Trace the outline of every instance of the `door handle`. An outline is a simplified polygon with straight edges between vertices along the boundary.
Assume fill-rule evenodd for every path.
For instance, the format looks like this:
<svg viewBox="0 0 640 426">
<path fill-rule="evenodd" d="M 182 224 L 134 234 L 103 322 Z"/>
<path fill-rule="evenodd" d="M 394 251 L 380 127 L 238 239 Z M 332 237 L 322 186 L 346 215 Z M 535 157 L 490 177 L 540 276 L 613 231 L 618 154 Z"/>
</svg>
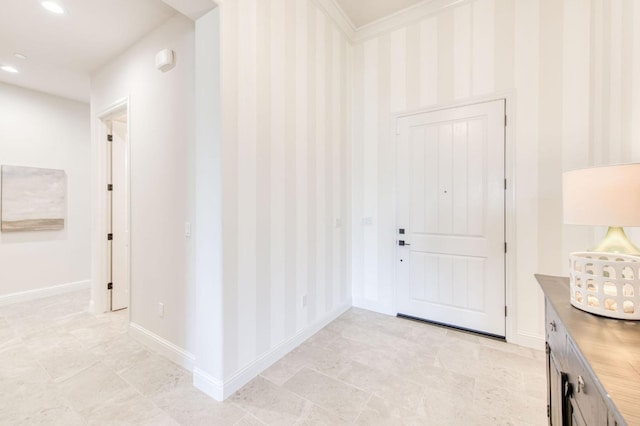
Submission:
<svg viewBox="0 0 640 426">
<path fill-rule="evenodd" d="M 398 243 L 399 246 L 408 246 L 412 244 L 407 243 L 403 240 L 399 240 Z"/>
</svg>

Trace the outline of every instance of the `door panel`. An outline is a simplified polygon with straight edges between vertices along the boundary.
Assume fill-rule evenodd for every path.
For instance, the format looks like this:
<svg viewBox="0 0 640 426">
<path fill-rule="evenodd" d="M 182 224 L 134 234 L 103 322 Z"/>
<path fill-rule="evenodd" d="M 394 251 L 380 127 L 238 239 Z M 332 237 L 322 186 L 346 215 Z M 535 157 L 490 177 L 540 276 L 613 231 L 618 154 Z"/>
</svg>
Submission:
<svg viewBox="0 0 640 426">
<path fill-rule="evenodd" d="M 111 214 L 113 239 L 112 244 L 112 279 L 113 287 L 111 295 L 111 310 L 117 310 L 127 308 L 129 303 L 129 258 L 129 233 L 127 207 L 126 163 L 127 139 L 127 123 L 113 120 L 112 125 L 113 139 L 112 144 L 112 159 L 111 163 L 112 171 L 111 175 L 113 184 Z"/>
<path fill-rule="evenodd" d="M 501 336 L 505 335 L 504 305 L 504 100 L 485 103 L 399 118 L 397 142 L 398 208 L 398 228 L 405 229 L 405 234 L 397 236 L 407 244 L 398 247 L 397 290 L 398 313 Z"/>
</svg>

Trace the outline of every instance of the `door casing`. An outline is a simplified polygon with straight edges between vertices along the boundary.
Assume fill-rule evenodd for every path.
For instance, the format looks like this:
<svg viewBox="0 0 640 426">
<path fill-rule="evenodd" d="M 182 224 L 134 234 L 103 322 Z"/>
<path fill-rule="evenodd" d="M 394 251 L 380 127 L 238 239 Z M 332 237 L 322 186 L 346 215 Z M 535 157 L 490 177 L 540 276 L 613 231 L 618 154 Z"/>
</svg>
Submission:
<svg viewBox="0 0 640 426">
<path fill-rule="evenodd" d="M 398 212 L 399 228 L 406 228 L 406 234 L 398 236 L 399 241 L 405 236 L 413 247 L 398 251 L 397 272 L 403 271 L 396 279 L 398 314 L 414 316 L 501 337 L 506 335 L 505 305 L 504 200 L 504 130 L 505 100 L 494 101 L 403 117 L 395 139 L 397 152 L 397 200 L 402 202 L 402 212 Z M 427 294 L 414 294 L 414 284 Z M 483 195 L 477 198 L 478 190 Z"/>
<path fill-rule="evenodd" d="M 116 101 L 95 116 L 96 124 L 96 133 L 92 135 L 92 141 L 95 145 L 94 156 L 92 160 L 94 169 L 93 195 L 92 252 L 92 286 L 90 308 L 90 313 L 97 314 L 109 312 L 109 291 L 107 287 L 109 275 L 108 247 L 106 243 L 109 224 L 107 182 L 108 184 L 108 172 L 107 168 L 109 163 L 107 146 L 108 122 L 112 117 L 126 113 L 127 121 L 127 139 L 128 143 L 125 150 L 125 185 L 126 197 L 125 218 L 130 230 L 131 218 L 131 203 L 130 178 L 131 166 L 130 162 L 131 154 L 131 110 L 129 96 Z M 131 256 L 130 231 L 126 243 L 129 247 L 129 252 L 127 272 L 131 289 L 133 285 L 130 274 Z M 131 308 L 131 298 L 128 306 Z M 131 309 L 128 309 L 129 318 Z"/>
<path fill-rule="evenodd" d="M 507 120 L 505 128 L 505 176 L 507 180 L 507 187 L 505 191 L 505 239 L 508 247 L 505 257 L 505 293 L 507 312 L 505 326 L 506 341 L 525 345 L 531 347 L 537 347 L 539 343 L 537 338 L 523 339 L 517 335 L 515 306 L 517 298 L 516 277 L 517 244 L 516 239 L 516 211 L 515 196 L 517 184 L 515 177 L 515 126 L 516 120 L 515 101 L 516 97 L 515 90 L 508 90 L 488 96 L 476 97 L 460 102 L 441 104 L 433 107 L 408 110 L 392 115 L 392 120 L 390 140 L 395 140 L 399 119 L 412 115 L 426 113 L 499 100 L 504 100 Z M 394 298 L 393 303 L 394 309 L 397 313 L 397 292 L 398 284 L 395 280 L 397 276 L 396 263 L 394 261 Z M 394 200 L 394 210 L 396 229 L 398 226 L 398 203 L 397 194 Z M 396 163 L 395 178 L 397 183 L 397 160 Z M 398 251 L 397 241 L 392 242 Z"/>
<path fill-rule="evenodd" d="M 129 124 L 126 120 L 126 112 L 122 115 L 108 120 L 111 126 L 112 141 L 108 143 L 110 155 L 110 182 L 113 186 L 112 190 L 108 191 L 111 201 L 108 209 L 111 225 L 111 232 L 114 238 L 109 242 L 110 246 L 111 280 L 113 287 L 110 293 L 110 311 L 128 308 L 130 303 L 129 291 L 130 287 L 130 259 L 129 246 L 130 224 L 128 220 L 128 187 L 126 177 L 126 172 L 128 161 L 128 130 Z"/>
</svg>

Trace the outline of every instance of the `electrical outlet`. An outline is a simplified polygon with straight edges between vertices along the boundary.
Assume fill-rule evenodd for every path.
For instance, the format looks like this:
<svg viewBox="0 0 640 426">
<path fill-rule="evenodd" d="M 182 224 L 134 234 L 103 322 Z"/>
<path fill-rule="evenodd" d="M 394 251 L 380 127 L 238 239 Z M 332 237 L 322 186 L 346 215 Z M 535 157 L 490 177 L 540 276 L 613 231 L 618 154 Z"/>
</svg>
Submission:
<svg viewBox="0 0 640 426">
<path fill-rule="evenodd" d="M 341 228 L 342 224 L 341 223 L 341 219 L 339 218 L 338 217 L 335 221 L 335 228 Z"/>
<path fill-rule="evenodd" d="M 185 237 L 189 238 L 190 236 L 191 238 L 191 223 L 189 222 L 185 222 L 185 231 L 184 229 Z"/>
<path fill-rule="evenodd" d="M 364 217 L 362 220 L 363 225 L 366 226 L 372 226 L 373 224 L 373 218 L 371 217 Z"/>
<path fill-rule="evenodd" d="M 303 295 L 301 299 L 301 304 L 303 308 L 306 308 L 307 306 L 307 296 L 305 295 Z"/>
<path fill-rule="evenodd" d="M 164 316 L 164 303 L 160 302 L 158 305 L 158 314 L 160 318 L 163 318 Z"/>
</svg>

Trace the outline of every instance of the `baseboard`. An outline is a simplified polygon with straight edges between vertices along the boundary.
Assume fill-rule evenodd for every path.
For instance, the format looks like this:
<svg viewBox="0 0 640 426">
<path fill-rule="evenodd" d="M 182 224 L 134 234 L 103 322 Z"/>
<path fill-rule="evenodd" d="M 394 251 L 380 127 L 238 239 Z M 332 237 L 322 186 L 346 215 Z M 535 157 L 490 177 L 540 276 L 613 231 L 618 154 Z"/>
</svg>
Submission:
<svg viewBox="0 0 640 426">
<path fill-rule="evenodd" d="M 327 314 L 322 318 L 315 321 L 303 330 L 287 339 L 223 382 L 198 369 L 194 369 L 194 385 L 201 390 L 218 401 L 222 401 L 230 396 L 265 370 L 335 319 L 349 309 L 352 305 L 350 298 L 346 302 Z"/>
<path fill-rule="evenodd" d="M 129 323 L 129 332 L 130 336 L 147 347 L 177 364 L 190 371 L 193 371 L 195 358 L 194 355 L 137 324 L 133 323 Z"/>
<path fill-rule="evenodd" d="M 97 312 L 96 311 L 96 304 L 94 299 L 91 299 L 89 303 L 89 313 L 91 313 L 92 315 L 96 315 L 99 313 Z"/>
<path fill-rule="evenodd" d="M 395 316 L 398 312 L 389 304 L 375 302 L 359 297 L 355 297 L 353 300 L 353 306 L 357 308 L 365 309 L 371 311 L 383 314 Z"/>
<path fill-rule="evenodd" d="M 0 306 L 8 305 L 10 304 L 30 301 L 48 297 L 91 288 L 91 280 L 83 280 L 54 286 L 14 293 L 0 296 Z"/>
<path fill-rule="evenodd" d="M 545 350 L 545 341 L 544 336 L 540 336 L 520 331 L 517 331 L 513 339 L 510 339 L 509 342 L 518 345 L 527 347 L 538 350 Z"/>
<path fill-rule="evenodd" d="M 229 379 L 224 381 L 222 392 L 223 400 L 230 396 L 258 375 L 323 328 L 352 307 L 352 301 L 348 300 L 347 302 L 327 314 L 322 318 L 317 320 L 304 329 L 278 345 L 235 374 Z"/>
<path fill-rule="evenodd" d="M 193 382 L 194 386 L 209 396 L 213 398 L 218 401 L 224 401 L 224 383 L 200 369 L 196 367 L 193 371 Z"/>
</svg>

